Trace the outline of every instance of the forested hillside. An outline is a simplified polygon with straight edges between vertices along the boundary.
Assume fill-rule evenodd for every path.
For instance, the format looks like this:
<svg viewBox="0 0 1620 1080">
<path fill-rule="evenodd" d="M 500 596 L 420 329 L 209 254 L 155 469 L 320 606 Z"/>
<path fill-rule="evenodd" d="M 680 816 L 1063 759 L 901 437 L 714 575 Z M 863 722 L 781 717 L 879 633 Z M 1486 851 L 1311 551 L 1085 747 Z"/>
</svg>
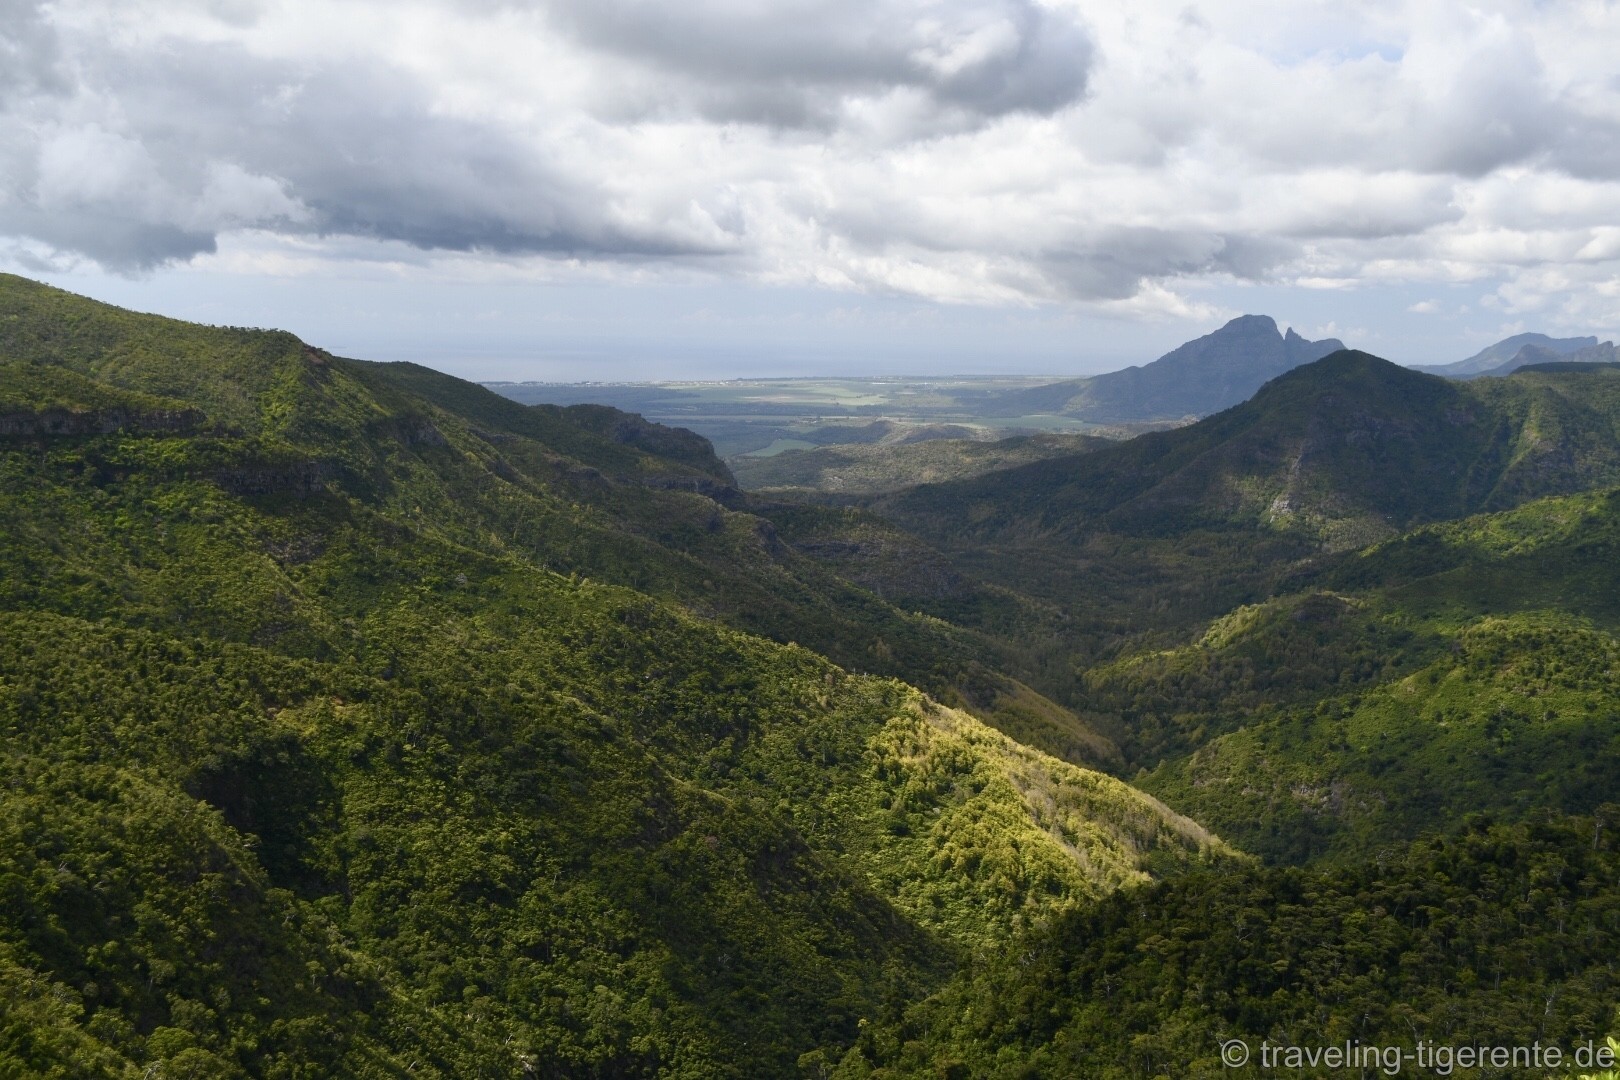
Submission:
<svg viewBox="0 0 1620 1080">
<path fill-rule="evenodd" d="M 1610 491 L 1538 501 L 1508 512 L 1430 526 L 1361 553 L 1322 575 L 1321 587 L 1235 612 L 1190 646 L 1103 667 L 1091 675 L 1099 697 L 1122 707 L 1138 759 L 1168 761 L 1142 782 L 1209 824 L 1225 825 L 1252 850 L 1291 862 L 1370 849 L 1479 810 L 1518 817 L 1545 807 L 1582 814 L 1620 797 L 1620 588 L 1620 492 Z"/>
<path fill-rule="evenodd" d="M 1111 659 L 1081 667 L 1075 701 L 1094 725 L 1117 734 L 1125 758 L 1146 765 L 1137 782 L 1260 856 L 1268 866 L 1191 878 L 1110 899 L 1031 931 L 1017 947 L 959 974 L 945 989 L 867 1029 L 834 1076 L 1202 1077 L 1279 1075 L 1255 1059 L 1234 1070 L 1219 1054 L 1227 1040 L 1309 1047 L 1352 1043 L 1385 1049 L 1376 1069 L 1417 1045 L 1578 1046 L 1613 1029 L 1620 890 L 1613 833 L 1620 783 L 1620 491 L 1608 488 L 1422 527 L 1358 551 L 1321 554 L 1282 573 L 1270 594 L 1195 626 L 1171 648 L 1128 644 Z M 1603 407 L 1608 377 L 1593 371 L 1559 388 Z M 1545 1068 L 1454 1071 L 1451 1075 L 1545 1077 Z M 1544 385 L 1564 372 L 1519 376 Z"/>
<path fill-rule="evenodd" d="M 704 439 L 602 406 L 525 406 L 423 367 L 347 361 L 277 331 L 200 327 L 117 310 L 12 277 L 0 284 L 0 1077 L 573 1077 L 1224 1076 L 1222 1040 L 1569 1044 L 1613 1030 L 1620 903 L 1614 835 L 1620 764 L 1620 374 L 1597 366 L 1453 383 L 1348 352 L 1289 371 L 1244 404 L 1190 426 L 848 504 L 742 492 Z"/>
<path fill-rule="evenodd" d="M 0 291 L 0 352 L 5 362 L 0 541 L 0 895 L 0 1068 L 20 1076 L 795 1075 L 799 1055 L 847 1046 L 864 1016 L 927 991 L 966 955 L 1116 888 L 1232 857 L 1221 841 L 1121 782 L 1036 753 L 892 680 L 851 674 L 810 651 L 726 628 L 716 617 L 821 633 L 849 648 L 910 627 L 925 655 L 952 655 L 948 628 L 900 612 L 793 555 L 759 518 L 726 509 L 730 479 L 699 439 L 603 409 L 529 409 L 424 369 L 347 362 L 280 333 L 195 327 L 114 310 L 11 278 Z"/>
<path fill-rule="evenodd" d="M 1366 354 L 1343 351 L 1272 380 L 1250 401 L 1189 427 L 1141 436 L 1106 452 L 1053 458 L 990 477 L 918 488 L 876 503 L 889 516 L 957 547 L 972 542 L 1026 546 L 1105 533 L 1151 539 L 1205 530 L 1267 530 L 1318 546 L 1359 547 L 1419 523 L 1512 506 L 1537 496 L 1574 491 L 1620 480 L 1615 380 L 1605 368 L 1591 374 L 1459 384 L 1410 371 Z"/>
<path fill-rule="evenodd" d="M 173 467 L 216 479 L 237 495 L 301 495 L 336 485 L 448 542 L 644 592 L 735 628 L 812 648 L 849 669 L 900 677 L 986 720 L 1061 753 L 1081 726 L 1071 713 L 994 670 L 1007 666 L 999 638 L 917 615 L 916 595 L 944 596 L 966 611 L 1027 606 L 959 574 L 939 572 L 944 561 L 916 538 L 906 538 L 904 562 L 859 560 L 842 575 L 788 543 L 700 437 L 601 406 L 524 406 L 467 382 L 414 365 L 339 360 L 284 333 L 210 328 L 121 311 L 13 277 L 0 277 L 0 432 L 44 435 L 63 423 L 76 434 L 130 432 L 178 424 L 191 439 L 164 445 Z M 207 565 L 190 572 L 171 553 L 160 568 L 168 577 L 201 583 L 213 570 Z M 1046 616 L 1034 607 L 1016 615 L 1037 626 Z"/>
<path fill-rule="evenodd" d="M 1060 920 L 976 968 L 924 1003 L 869 1028 L 836 1076 L 1033 1078 L 1053 1076 L 1198 1078 L 1357 1075 L 1548 1076 L 1546 1068 L 1467 1068 L 1442 1062 L 1424 1069 L 1412 1055 L 1420 1042 L 1449 1051 L 1459 1047 L 1556 1047 L 1567 1054 L 1592 1041 L 1613 1022 L 1613 1003 L 1620 990 L 1611 958 L 1620 923 L 1620 856 L 1606 839 L 1617 810 L 1609 806 L 1599 818 L 1556 819 L 1512 827 L 1474 819 L 1456 835 L 1392 848 L 1375 861 L 1325 872 L 1260 868 L 1188 878 L 1116 897 Z M 1263 1068 L 1260 1047 L 1360 1046 L 1378 1053 L 1358 1068 Z M 1243 1042 L 1249 1060 L 1234 1067 L 1220 1052 L 1233 1039 Z"/>
</svg>

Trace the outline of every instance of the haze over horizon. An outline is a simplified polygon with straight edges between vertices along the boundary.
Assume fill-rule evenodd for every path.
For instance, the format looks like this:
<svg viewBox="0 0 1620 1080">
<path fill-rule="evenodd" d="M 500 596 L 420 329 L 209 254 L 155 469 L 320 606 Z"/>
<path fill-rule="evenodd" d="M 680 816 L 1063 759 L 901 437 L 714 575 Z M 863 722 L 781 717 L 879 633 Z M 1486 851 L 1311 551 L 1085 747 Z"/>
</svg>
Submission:
<svg viewBox="0 0 1620 1080">
<path fill-rule="evenodd" d="M 1245 311 L 1405 363 L 1449 363 L 1517 331 L 1620 337 L 1620 102 L 1611 61 L 1620 26 L 1614 5 L 1499 2 L 1454 11 L 1421 4 L 1150 3 L 1111 10 L 1052 0 L 897 0 L 757 5 L 701 0 L 674 13 L 652 2 L 341 4 L 212 0 L 156 5 L 8 0 L 0 43 L 0 267 L 128 307 L 195 320 L 283 327 L 346 356 L 416 360 L 468 378 L 601 381 L 827 374 L 1089 374 L 1145 362 Z"/>
</svg>

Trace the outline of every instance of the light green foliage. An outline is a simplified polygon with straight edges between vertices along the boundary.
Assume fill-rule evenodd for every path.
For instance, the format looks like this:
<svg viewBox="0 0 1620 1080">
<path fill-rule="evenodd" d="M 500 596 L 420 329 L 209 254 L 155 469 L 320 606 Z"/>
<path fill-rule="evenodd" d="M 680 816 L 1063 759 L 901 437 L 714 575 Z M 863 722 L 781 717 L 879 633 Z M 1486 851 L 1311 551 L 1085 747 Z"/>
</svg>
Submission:
<svg viewBox="0 0 1620 1080">
<path fill-rule="evenodd" d="M 1308 592 L 1239 610 L 1212 625 L 1198 644 L 1116 663 L 1090 673 L 1091 684 L 1133 729 L 1139 756 L 1164 762 L 1142 782 L 1177 807 L 1270 858 L 1293 860 L 1361 852 L 1479 810 L 1519 814 L 1547 805 L 1578 813 L 1618 797 L 1616 745 L 1620 610 L 1615 582 L 1620 491 L 1543 499 L 1509 511 L 1425 527 L 1345 560 L 1323 575 L 1346 594 Z"/>
<path fill-rule="evenodd" d="M 964 714 L 919 701 L 905 713 L 889 721 L 872 746 L 887 808 L 868 804 L 867 819 L 881 826 L 863 859 L 869 875 L 920 923 L 980 950 L 1010 934 L 1118 888 L 1148 882 L 1150 872 L 1231 857 L 1234 853 L 1211 834 L 1116 779 L 1067 764 L 1021 745 Z"/>
<path fill-rule="evenodd" d="M 1620 717 L 1615 710 L 1620 644 L 1612 635 L 1565 620 L 1517 616 L 1482 620 L 1459 634 L 1441 657 L 1411 674 L 1346 697 L 1330 697 L 1222 736 L 1143 780 L 1147 787 L 1257 850 L 1280 859 L 1300 860 L 1347 849 L 1361 851 L 1481 809 L 1519 815 L 1546 805 L 1579 812 L 1614 798 L 1620 763 Z"/>
<path fill-rule="evenodd" d="M 1558 818 L 1510 827 L 1474 820 L 1455 836 L 1395 847 L 1377 861 L 1322 871 L 1252 867 L 1233 873 L 1193 875 L 1141 891 L 1118 893 L 1094 907 L 1066 916 L 980 963 L 919 1005 L 867 1028 L 833 1076 L 1026 1078 L 1071 1075 L 1108 1080 L 1148 1077 L 1257 1078 L 1287 1073 L 1260 1064 L 1260 1042 L 1309 1048 L 1352 1043 L 1413 1051 L 1419 1039 L 1433 1046 L 1559 1046 L 1570 1050 L 1608 1029 L 1617 982 L 1612 948 L 1620 915 L 1620 866 L 1612 835 L 1616 807 L 1607 807 L 1599 820 Z M 1228 1068 L 1219 1057 L 1223 1042 L 1243 1038 L 1253 1053 L 1246 1067 Z M 1479 1078 L 1503 1073 L 1460 1068 L 1451 1075 Z M 1328 1077 L 1346 1070 L 1320 1069 L 1302 1074 Z"/>
<path fill-rule="evenodd" d="M 1580 1074 L 1579 1080 L 1620 1080 L 1620 1070 L 1609 1069 L 1599 1073 Z M 1605 1043 L 1614 1060 L 1620 1060 L 1620 1041 L 1611 1036 L 1606 1038 Z"/>
</svg>

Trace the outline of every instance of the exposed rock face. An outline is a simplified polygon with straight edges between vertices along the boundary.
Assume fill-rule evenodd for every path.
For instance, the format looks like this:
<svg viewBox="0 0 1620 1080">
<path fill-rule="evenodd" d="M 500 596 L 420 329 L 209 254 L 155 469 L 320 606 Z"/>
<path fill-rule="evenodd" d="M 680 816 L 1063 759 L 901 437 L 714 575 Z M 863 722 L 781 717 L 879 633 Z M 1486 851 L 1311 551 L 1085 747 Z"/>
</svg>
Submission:
<svg viewBox="0 0 1620 1080">
<path fill-rule="evenodd" d="M 704 496 L 728 508 L 735 508 L 747 500 L 736 486 L 727 484 L 705 477 L 681 476 L 666 477 L 649 477 L 638 481 L 642 486 L 659 490 L 670 490 L 687 491 Z"/>
<path fill-rule="evenodd" d="M 54 408 L 37 411 L 20 411 L 0 414 L 0 437 L 55 437 L 111 434 L 123 432 L 156 433 L 189 433 L 200 427 L 206 417 L 199 411 L 187 409 L 138 412 L 118 408 L 103 410 L 75 411 L 64 408 Z"/>
<path fill-rule="evenodd" d="M 585 404 L 566 407 L 562 412 L 574 422 L 609 438 L 615 442 L 703 469 L 728 486 L 735 486 L 735 481 L 729 470 L 716 456 L 709 440 L 689 430 L 648 421 L 639 414 L 629 413 L 607 406 Z"/>
</svg>

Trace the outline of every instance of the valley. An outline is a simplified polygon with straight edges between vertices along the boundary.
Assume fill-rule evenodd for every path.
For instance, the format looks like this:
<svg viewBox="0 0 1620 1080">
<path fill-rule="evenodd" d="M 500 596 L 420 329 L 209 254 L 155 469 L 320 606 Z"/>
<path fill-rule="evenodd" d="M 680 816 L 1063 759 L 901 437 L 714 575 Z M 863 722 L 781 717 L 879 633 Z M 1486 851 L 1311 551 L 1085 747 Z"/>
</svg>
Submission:
<svg viewBox="0 0 1620 1080">
<path fill-rule="evenodd" d="M 0 1076 L 1194 1077 L 1265 1075 L 1220 1064 L 1224 1039 L 1573 1043 L 1615 1030 L 1620 900 L 1620 372 L 1593 339 L 1528 341 L 1441 378 L 1246 316 L 1145 366 L 1089 380 L 844 380 L 596 389 L 480 386 L 417 365 L 346 359 L 284 332 L 204 326 L 121 310 L 7 275 L 0 283 L 0 986 Z"/>
</svg>

